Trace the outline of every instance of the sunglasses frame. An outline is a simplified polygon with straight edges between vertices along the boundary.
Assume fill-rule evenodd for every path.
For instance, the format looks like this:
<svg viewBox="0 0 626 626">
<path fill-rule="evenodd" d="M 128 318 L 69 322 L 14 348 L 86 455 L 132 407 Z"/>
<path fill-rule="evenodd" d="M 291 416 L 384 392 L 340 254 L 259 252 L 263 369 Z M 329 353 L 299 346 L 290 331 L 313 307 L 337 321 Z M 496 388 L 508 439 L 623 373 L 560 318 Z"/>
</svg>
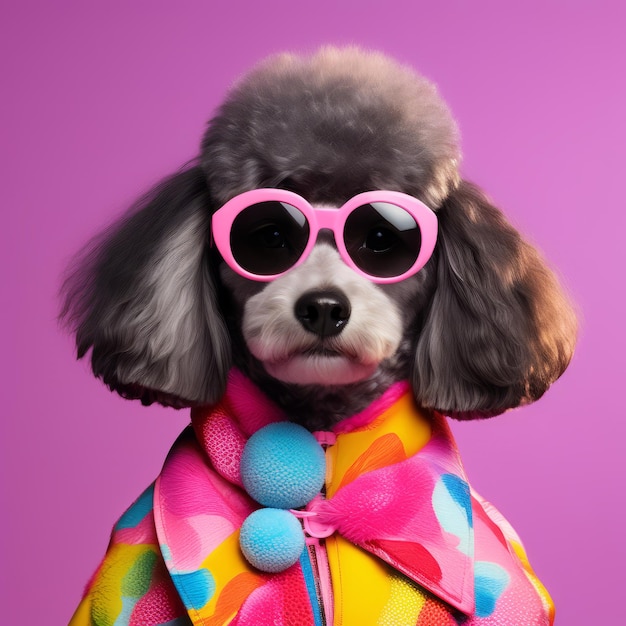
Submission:
<svg viewBox="0 0 626 626">
<path fill-rule="evenodd" d="M 261 188 L 242 193 L 232 198 L 212 215 L 212 239 L 225 262 L 240 275 L 249 279 L 262 282 L 271 282 L 304 263 L 314 247 L 320 230 L 329 229 L 334 233 L 335 243 L 343 261 L 358 274 L 373 282 L 381 284 L 398 282 L 418 272 L 427 262 L 433 253 L 437 238 L 438 222 L 436 214 L 427 206 L 416 198 L 400 192 L 379 190 L 366 192 L 354 196 L 339 208 L 314 207 L 306 200 L 297 194 L 283 189 Z M 309 223 L 309 236 L 306 246 L 297 261 L 286 270 L 272 275 L 263 275 L 255 274 L 241 267 L 234 257 L 231 249 L 230 240 L 231 229 L 235 219 L 241 212 L 255 204 L 272 201 L 288 203 L 301 212 Z M 369 274 L 361 269 L 351 258 L 344 243 L 344 227 L 349 215 L 356 209 L 364 205 L 379 202 L 393 204 L 404 210 L 414 218 L 420 230 L 421 238 L 421 246 L 416 260 L 408 270 L 397 276 L 382 277 Z"/>
</svg>

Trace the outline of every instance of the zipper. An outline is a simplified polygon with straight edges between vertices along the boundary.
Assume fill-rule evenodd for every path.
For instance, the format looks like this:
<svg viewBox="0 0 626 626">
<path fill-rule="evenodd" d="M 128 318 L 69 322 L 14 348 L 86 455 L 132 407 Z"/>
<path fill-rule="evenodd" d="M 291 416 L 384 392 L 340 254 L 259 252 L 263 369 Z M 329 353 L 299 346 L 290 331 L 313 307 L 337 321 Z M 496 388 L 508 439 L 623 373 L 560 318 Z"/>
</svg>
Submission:
<svg viewBox="0 0 626 626">
<path fill-rule="evenodd" d="M 311 566 L 317 601 L 322 626 L 332 626 L 334 622 L 334 602 L 331 576 L 326 545 L 326 538 L 335 532 L 335 528 L 319 523 L 316 519 L 315 504 L 325 497 L 326 486 L 331 482 L 333 470 L 331 456 L 327 451 L 337 441 L 334 433 L 326 431 L 319 431 L 313 433 L 319 443 L 326 452 L 326 468 L 325 485 L 322 491 L 313 501 L 308 504 L 304 511 L 298 512 L 302 520 L 308 555 Z"/>
<path fill-rule="evenodd" d="M 332 585 L 325 543 L 325 540 L 307 536 L 306 541 L 309 560 L 311 565 L 321 624 L 323 626 L 332 626 L 334 619 L 334 611 L 333 602 Z"/>
</svg>

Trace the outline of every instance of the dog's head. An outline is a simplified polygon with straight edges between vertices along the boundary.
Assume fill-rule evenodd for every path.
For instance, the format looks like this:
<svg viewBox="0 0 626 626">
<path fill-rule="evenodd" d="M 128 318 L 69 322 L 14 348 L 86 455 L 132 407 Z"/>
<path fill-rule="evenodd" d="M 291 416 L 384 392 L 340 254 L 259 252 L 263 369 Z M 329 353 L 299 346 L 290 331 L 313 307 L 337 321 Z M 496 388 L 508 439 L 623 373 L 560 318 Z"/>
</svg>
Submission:
<svg viewBox="0 0 626 626">
<path fill-rule="evenodd" d="M 456 417 L 489 416 L 538 399 L 567 366 L 573 350 L 576 320 L 551 271 L 479 189 L 460 179 L 457 128 L 433 84 L 380 55 L 355 50 L 326 49 L 311 57 L 279 56 L 268 60 L 237 84 L 207 129 L 198 161 L 154 188 L 123 220 L 87 249 L 67 283 L 64 316 L 76 330 L 79 358 L 90 350 L 94 373 L 125 397 L 177 406 L 214 403 L 223 393 L 227 373 L 233 362 L 285 406 L 293 408 L 311 425 L 323 414 L 332 421 L 359 410 L 394 381 L 409 378 L 419 404 Z M 414 219 L 408 244 L 385 217 L 366 215 L 377 204 L 396 206 Z M 276 206 L 296 209 L 307 233 L 285 233 L 289 226 L 275 221 Z M 408 257 L 396 268 L 397 242 L 409 247 Z M 432 228 L 437 236 L 433 252 L 425 251 Z M 247 247 L 252 230 L 256 236 L 252 253 Z"/>
</svg>

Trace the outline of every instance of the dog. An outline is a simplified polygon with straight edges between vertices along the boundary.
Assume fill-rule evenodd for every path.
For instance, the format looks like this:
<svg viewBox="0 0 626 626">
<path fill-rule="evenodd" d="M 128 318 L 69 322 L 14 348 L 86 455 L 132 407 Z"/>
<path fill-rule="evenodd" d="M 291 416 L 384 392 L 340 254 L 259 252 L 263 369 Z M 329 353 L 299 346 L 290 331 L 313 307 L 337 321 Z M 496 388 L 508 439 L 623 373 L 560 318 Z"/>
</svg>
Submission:
<svg viewBox="0 0 626 626">
<path fill-rule="evenodd" d="M 284 54 L 269 58 L 237 83 L 208 125 L 198 158 L 148 192 L 115 226 L 94 240 L 80 255 L 64 286 L 63 318 L 75 334 L 79 359 L 89 353 L 94 374 L 122 397 L 179 408 L 192 407 L 192 425 L 175 445 L 160 476 L 117 523 L 107 555 L 88 587 L 71 624 L 549 624 L 554 617 L 550 599 L 528 565 L 519 538 L 497 511 L 470 489 L 443 415 L 464 420 L 491 417 L 539 399 L 568 366 L 575 346 L 576 322 L 572 307 L 551 270 L 479 188 L 461 178 L 458 127 L 433 83 L 382 55 L 353 48 L 325 48 L 310 56 Z M 293 484 L 293 499 L 274 506 L 274 496 L 286 489 L 265 457 L 275 445 Z M 282 536 L 264 537 L 284 519 L 295 539 L 294 557 L 283 564 Z M 271 424 L 289 424 L 298 430 L 269 435 Z M 299 490 L 316 471 L 321 477 L 304 496 Z M 255 519 L 259 511 L 274 515 L 265 527 Z M 251 485 L 260 475 L 265 493 L 258 495 Z M 326 466 L 315 465 L 321 450 Z"/>
</svg>

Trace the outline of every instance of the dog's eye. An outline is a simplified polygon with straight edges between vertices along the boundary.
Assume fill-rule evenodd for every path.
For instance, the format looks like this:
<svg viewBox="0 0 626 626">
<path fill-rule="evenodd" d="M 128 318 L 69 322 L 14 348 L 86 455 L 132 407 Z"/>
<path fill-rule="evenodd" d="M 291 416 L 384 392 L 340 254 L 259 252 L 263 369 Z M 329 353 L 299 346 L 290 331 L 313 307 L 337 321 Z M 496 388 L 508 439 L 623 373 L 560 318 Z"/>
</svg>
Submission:
<svg viewBox="0 0 626 626">
<path fill-rule="evenodd" d="M 249 241 L 253 246 L 272 249 L 283 248 L 287 247 L 287 239 L 283 233 L 283 229 L 278 225 L 269 223 L 258 227 L 249 234 Z"/>
<path fill-rule="evenodd" d="M 367 234 L 364 244 L 365 247 L 375 252 L 386 252 L 392 249 L 397 242 L 397 236 L 389 229 L 382 227 L 377 227 L 370 230 Z"/>
<path fill-rule="evenodd" d="M 251 273 L 261 276 L 266 275 L 270 276 L 284 272 L 294 265 L 303 253 L 309 239 L 309 224 L 304 214 L 295 207 L 284 202 L 268 201 L 269 202 L 254 203 L 240 212 L 233 221 L 230 232 L 230 243 L 233 257 L 240 266 Z"/>
<path fill-rule="evenodd" d="M 351 212 L 345 222 L 344 239 L 346 250 L 356 265 L 369 276 L 386 277 L 398 276 L 410 269 L 418 257 L 421 243 L 421 237 L 419 227 L 414 217 L 402 207 L 389 203 L 377 202 L 359 206 Z"/>
</svg>

